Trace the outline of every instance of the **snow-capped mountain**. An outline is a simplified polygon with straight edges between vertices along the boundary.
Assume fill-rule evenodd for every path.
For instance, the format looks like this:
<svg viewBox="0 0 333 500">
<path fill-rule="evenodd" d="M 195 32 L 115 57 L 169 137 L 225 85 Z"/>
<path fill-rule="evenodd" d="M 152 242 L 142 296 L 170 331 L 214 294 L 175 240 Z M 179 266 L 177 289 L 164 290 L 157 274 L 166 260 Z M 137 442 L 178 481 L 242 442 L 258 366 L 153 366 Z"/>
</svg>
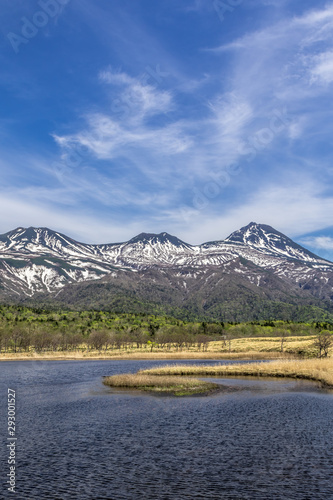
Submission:
<svg viewBox="0 0 333 500">
<path fill-rule="evenodd" d="M 2 289 L 13 295 L 21 296 L 22 294 L 30 296 L 37 292 L 55 292 L 69 283 L 100 278 L 111 272 L 113 268 L 99 253 L 95 246 L 83 244 L 54 231 L 44 228 L 31 228 L 19 228 L 0 236 L 0 276 Z"/>
<path fill-rule="evenodd" d="M 130 267 L 134 269 L 142 268 L 147 266 L 156 265 L 168 265 L 176 263 L 178 259 L 187 255 L 191 255 L 194 251 L 194 247 L 184 242 L 176 237 L 164 232 L 159 234 L 142 233 L 127 242 L 118 244 L 98 245 L 95 247 L 100 255 L 109 262 L 118 266 Z"/>
<path fill-rule="evenodd" d="M 45 228 L 18 228 L 0 236 L 0 299 L 7 300 L 25 297 L 48 296 L 59 299 L 68 296 L 77 297 L 79 283 L 122 290 L 126 294 L 134 293 L 137 298 L 144 296 L 150 300 L 172 301 L 176 296 L 181 307 L 200 296 L 203 304 L 207 304 L 213 295 L 223 302 L 231 286 L 234 295 L 236 284 L 239 295 L 250 288 L 252 295 L 263 294 L 269 296 L 279 295 L 279 300 L 290 302 L 296 297 L 300 300 L 314 300 L 317 307 L 324 301 L 327 307 L 333 302 L 333 264 L 313 254 L 270 226 L 253 223 L 234 232 L 224 240 L 205 243 L 201 245 L 191 245 L 167 233 L 154 234 L 142 233 L 127 242 L 110 244 L 95 245 L 80 243 L 58 232 Z M 155 291 L 151 297 L 149 290 Z M 158 299 L 159 294 L 164 296 Z"/>
<path fill-rule="evenodd" d="M 325 261 L 314 254 L 291 240 L 291 239 L 267 225 L 262 225 L 252 222 L 250 224 L 234 232 L 228 237 L 226 238 L 225 242 L 236 243 L 242 244 L 261 251 L 266 254 L 270 254 L 276 256 L 281 256 L 289 258 L 293 258 L 304 261 L 312 262 Z"/>
</svg>

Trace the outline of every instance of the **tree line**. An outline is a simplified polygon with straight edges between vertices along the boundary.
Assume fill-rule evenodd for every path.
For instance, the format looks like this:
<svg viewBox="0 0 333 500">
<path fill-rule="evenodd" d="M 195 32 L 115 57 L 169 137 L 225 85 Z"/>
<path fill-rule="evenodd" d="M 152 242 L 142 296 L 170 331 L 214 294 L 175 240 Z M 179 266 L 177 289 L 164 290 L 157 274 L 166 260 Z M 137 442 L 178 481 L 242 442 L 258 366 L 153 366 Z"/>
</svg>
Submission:
<svg viewBox="0 0 333 500">
<path fill-rule="evenodd" d="M 232 338 L 278 337 L 280 341 L 280 351 L 283 352 L 289 336 L 298 336 L 315 335 L 316 339 L 314 346 L 318 351 L 318 357 L 326 357 L 332 344 L 333 325 L 329 323 L 294 323 L 287 321 L 259 321 L 246 323 L 202 322 L 187 322 L 171 317 L 142 314 L 119 314 L 115 312 L 97 311 L 48 311 L 20 306 L 0 306 L 0 353 L 19 352 L 71 351 L 88 350 L 106 351 L 118 349 L 124 350 L 145 348 L 151 351 L 160 349 L 167 350 L 175 349 L 179 350 L 192 349 L 206 351 L 210 341 L 222 341 L 222 347 L 231 350 Z"/>
<path fill-rule="evenodd" d="M 160 328 L 153 332 L 151 330 L 138 327 L 120 331 L 104 328 L 96 330 L 94 329 L 87 335 L 73 331 L 49 331 L 43 328 L 24 328 L 16 326 L 10 330 L 2 328 L 0 330 L 0 352 L 28 352 L 32 350 L 37 352 L 54 351 L 66 351 L 91 350 L 104 351 L 118 349 L 126 350 L 135 348 L 139 349 L 146 348 L 152 351 L 156 349 L 167 349 L 175 348 L 179 350 L 188 349 L 195 347 L 199 350 L 205 351 L 212 340 L 223 340 L 226 345 L 227 335 L 218 335 L 213 336 L 205 334 L 202 328 L 193 326 L 175 326 L 169 325 Z"/>
</svg>

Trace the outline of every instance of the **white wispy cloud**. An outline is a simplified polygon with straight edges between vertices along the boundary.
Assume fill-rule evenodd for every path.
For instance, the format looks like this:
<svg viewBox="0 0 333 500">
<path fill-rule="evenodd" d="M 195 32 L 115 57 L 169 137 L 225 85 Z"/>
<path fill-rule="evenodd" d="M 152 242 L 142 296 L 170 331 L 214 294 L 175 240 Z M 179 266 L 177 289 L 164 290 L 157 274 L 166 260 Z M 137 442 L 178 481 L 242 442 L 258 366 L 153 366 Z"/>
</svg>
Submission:
<svg viewBox="0 0 333 500">
<path fill-rule="evenodd" d="M 176 176 L 183 179 L 183 186 L 187 185 L 189 175 L 199 178 L 204 177 L 209 169 L 213 170 L 236 161 L 242 154 L 241 149 L 255 113 L 248 102 L 234 93 L 226 93 L 208 101 L 203 115 L 196 119 L 185 119 L 178 117 L 151 124 L 146 121 L 148 114 L 157 115 L 173 106 L 170 94 L 152 87 L 138 84 L 136 80 L 121 73 L 115 78 L 125 82 L 122 97 L 133 90 L 136 96 L 137 86 L 141 87 L 140 94 L 146 96 L 139 100 L 139 106 L 132 109 L 129 116 L 101 113 L 87 114 L 85 127 L 74 134 L 61 136 L 54 133 L 53 137 L 64 152 L 79 145 L 89 149 L 97 159 L 110 160 L 125 158 L 153 180 L 159 179 L 163 182 Z M 114 74 L 103 73 L 103 80 L 110 77 L 113 82 Z"/>
<path fill-rule="evenodd" d="M 247 96 L 252 99 L 270 95 L 271 99 L 298 100 L 306 97 L 305 93 L 311 93 L 315 91 L 314 86 L 309 88 L 310 84 L 323 82 L 332 83 L 332 51 L 327 49 L 333 46 L 333 5 L 329 4 L 323 8 L 311 10 L 300 16 L 283 19 L 260 30 L 250 32 L 239 38 L 210 50 L 218 55 L 228 51 L 234 59 L 233 84 L 241 90 Z"/>
<path fill-rule="evenodd" d="M 328 251 L 333 250 L 333 238 L 328 236 L 319 236 L 315 237 L 309 237 L 303 238 L 300 240 L 303 245 L 322 250 L 326 250 Z"/>
<path fill-rule="evenodd" d="M 186 76 L 179 69 L 181 62 L 166 56 L 162 48 L 156 60 L 169 61 L 168 71 L 173 75 L 172 82 L 152 83 L 144 73 L 145 63 L 141 63 L 142 74 L 136 77 L 129 71 L 107 67 L 98 73 L 98 90 L 105 98 L 99 108 L 97 103 L 81 111 L 82 121 L 67 133 L 56 131 L 53 136 L 60 149 L 58 161 L 66 163 L 71 152 L 82 146 L 89 152 L 88 159 L 76 169 L 71 164 L 62 177 L 49 166 L 39 166 L 59 181 L 55 186 L 12 192 L 25 221 L 27 214 L 46 225 L 55 224 L 58 216 L 64 231 L 70 232 L 73 223 L 65 223 L 65 208 L 60 206 L 59 200 L 68 206 L 82 203 L 86 198 L 106 207 L 130 207 L 133 221 L 126 230 L 121 225 L 110 227 L 118 240 L 145 230 L 167 230 L 192 243 L 223 237 L 251 220 L 268 223 L 292 236 L 302 235 L 331 225 L 330 217 L 333 207 L 333 200 L 325 191 L 325 180 L 314 179 L 313 172 L 327 173 L 329 166 L 322 157 L 312 157 L 308 149 L 294 150 L 292 146 L 302 140 L 304 149 L 310 146 L 312 137 L 319 133 L 322 143 L 330 138 L 330 129 L 325 127 L 325 121 L 332 111 L 320 97 L 329 98 L 333 79 L 333 6 L 329 4 L 296 17 L 279 20 L 210 51 L 208 57 L 215 57 L 216 70 L 213 76 L 207 73 Z M 208 199 L 208 208 L 199 212 L 191 203 L 194 188 L 202 188 L 209 180 L 209 175 L 237 162 L 247 167 L 251 157 L 251 168 L 243 168 L 242 176 L 232 178 L 229 186 L 218 196 Z M 242 188 L 245 195 L 234 200 L 230 197 L 225 202 L 226 193 L 231 187 Z M 103 25 L 101 8 L 84 1 L 95 16 Z M 101 235 L 106 226 L 89 218 L 95 234 Z M 75 224 L 84 235 L 83 218 L 73 210 Z M 151 55 L 154 45 L 147 35 L 145 42 Z M 193 2 L 194 9 L 202 9 L 203 2 Z M 228 75 L 225 74 L 224 58 L 228 58 Z M 188 215 L 187 220 L 183 217 L 182 206 Z M 50 222 L 39 213 L 44 210 Z M 52 205 L 57 207 L 52 218 Z M 281 118 L 277 126 L 277 110 Z M 142 50 L 138 56 L 144 61 Z M 4 199 L 11 197 L 4 191 Z M 147 207 L 151 207 L 151 213 L 147 215 Z M 104 31 L 110 30 L 105 22 Z M 195 96 L 199 89 L 201 98 Z M 289 182 L 280 182 L 285 177 Z"/>
<path fill-rule="evenodd" d="M 39 227 L 48 227 L 51 229 L 56 230 L 76 239 L 88 243 L 111 243 L 121 241 L 126 241 L 135 235 L 142 232 L 142 221 L 138 220 L 126 221 L 126 225 L 123 220 L 111 220 L 108 215 L 103 216 L 99 214 L 91 215 L 90 210 L 78 209 L 79 208 L 71 209 L 69 217 L 68 207 L 64 208 L 55 207 L 51 199 L 50 202 L 34 200 L 28 198 L 24 198 L 19 194 L 12 192 L 7 194 L 2 194 L 0 200 L 0 211 L 7 214 L 5 222 L 4 219 L 1 224 L 0 232 L 4 233 L 13 229 L 18 226 L 28 227 L 32 226 Z M 19 225 L 16 221 L 20 221 Z"/>
<path fill-rule="evenodd" d="M 198 176 L 217 165 L 241 159 L 242 152 L 249 136 L 261 129 L 261 123 L 270 120 L 276 106 L 288 107 L 289 116 L 288 135 L 292 141 L 305 135 L 309 124 L 313 125 L 315 120 L 308 120 L 307 111 L 296 109 L 296 102 L 306 102 L 309 97 L 322 91 L 314 85 L 320 82 L 330 83 L 333 76 L 333 58 L 330 50 L 314 55 L 309 54 L 312 45 L 320 39 L 329 43 L 331 35 L 329 29 L 333 22 L 333 6 L 328 6 L 323 9 L 313 10 L 301 16 L 278 22 L 270 27 L 246 35 L 242 38 L 215 49 L 217 56 L 220 51 L 231 50 L 233 61 L 228 87 L 218 89 L 200 118 L 191 119 L 169 115 L 167 119 L 151 125 L 147 119 L 162 114 L 170 114 L 176 107 L 173 93 L 143 82 L 122 71 L 116 71 L 111 68 L 100 72 L 99 79 L 103 84 L 119 87 L 119 103 L 124 111 L 125 115 L 101 112 L 86 115 L 86 127 L 74 134 L 54 137 L 63 146 L 77 142 L 87 147 L 100 159 L 114 159 L 123 154 L 132 161 L 135 156 L 137 167 L 149 172 L 148 164 L 158 162 L 158 155 L 168 156 L 179 173 L 179 163 L 183 163 L 184 178 L 190 169 L 184 166 L 184 160 L 193 165 L 193 173 Z M 194 90 L 188 84 L 187 90 L 190 94 Z M 317 111 L 316 121 L 321 119 Z M 175 155 L 181 156 L 178 161 Z"/>
<path fill-rule="evenodd" d="M 135 119 L 136 124 L 142 122 L 145 118 L 159 114 L 168 113 L 174 109 L 172 92 L 155 87 L 147 82 L 150 80 L 150 76 L 147 72 L 137 78 L 134 78 L 124 72 L 119 72 L 109 69 L 100 72 L 99 77 L 100 82 L 113 86 L 120 87 L 118 98 L 113 98 L 113 103 L 118 103 L 121 108 L 126 111 L 126 117 L 128 121 L 129 116 Z"/>
<path fill-rule="evenodd" d="M 183 152 L 191 146 L 191 140 L 177 123 L 168 125 L 152 129 L 143 125 L 140 127 L 125 127 L 111 117 L 104 114 L 95 114 L 86 116 L 87 128 L 74 135 L 60 137 L 56 135 L 54 136 L 59 145 L 63 147 L 70 147 L 79 144 L 86 147 L 100 159 L 111 159 L 123 156 L 132 156 L 132 151 L 134 147 L 151 153 L 172 155 Z"/>
<path fill-rule="evenodd" d="M 132 77 L 121 71 L 114 71 L 111 69 L 107 69 L 109 70 L 102 70 L 99 74 L 99 80 L 102 82 L 110 84 L 121 85 L 133 85 L 137 83 L 136 80 Z"/>
<path fill-rule="evenodd" d="M 311 81 L 315 82 L 319 81 L 325 84 L 329 84 L 333 82 L 333 51 L 329 51 L 322 53 L 318 56 L 313 56 L 313 64 L 311 70 Z"/>
<path fill-rule="evenodd" d="M 315 8 L 308 11 L 302 16 L 294 17 L 291 22 L 295 25 L 305 26 L 321 30 L 316 32 L 316 40 L 321 39 L 321 34 L 327 32 L 332 25 L 333 19 L 333 3 L 329 3 L 323 8 Z"/>
<path fill-rule="evenodd" d="M 146 208 L 144 212 L 138 211 L 134 217 L 132 199 L 135 193 L 130 186 L 118 186 L 114 192 L 112 185 L 104 185 L 100 191 L 96 191 L 83 181 L 70 189 L 33 188 L 2 190 L 0 198 L 0 210 L 8 215 L 1 225 L 1 232 L 5 232 L 18 225 L 17 220 L 23 226 L 46 226 L 88 243 L 125 241 L 142 231 L 159 232 L 165 230 L 192 244 L 219 239 L 223 239 L 235 230 L 253 221 L 269 224 L 293 238 L 329 227 L 333 208 L 333 197 L 327 195 L 326 185 L 310 178 L 300 182 L 292 176 L 279 184 L 262 185 L 248 196 L 244 202 L 221 213 L 215 209 L 200 210 L 192 208 L 172 207 L 172 195 L 168 192 L 164 196 L 144 193 L 135 202 L 137 209 Z M 93 215 L 86 202 L 89 195 L 112 209 L 122 204 L 130 204 L 132 214 L 130 218 L 122 216 L 110 218 L 110 211 Z M 328 237 L 316 237 L 299 240 L 307 247 L 330 250 L 333 239 Z"/>
<path fill-rule="evenodd" d="M 326 228 L 332 225 L 333 196 L 327 196 L 325 184 L 317 181 L 313 178 L 308 178 L 301 181 L 292 175 L 282 182 L 273 184 L 265 183 L 252 192 L 243 203 L 225 210 L 222 214 L 210 207 L 201 210 L 193 208 L 184 207 L 179 210 L 170 210 L 166 215 L 166 220 L 172 220 L 177 233 L 184 239 L 192 243 L 197 243 L 224 238 L 236 229 L 246 225 L 251 221 L 270 225 L 291 237 L 296 237 Z"/>
</svg>

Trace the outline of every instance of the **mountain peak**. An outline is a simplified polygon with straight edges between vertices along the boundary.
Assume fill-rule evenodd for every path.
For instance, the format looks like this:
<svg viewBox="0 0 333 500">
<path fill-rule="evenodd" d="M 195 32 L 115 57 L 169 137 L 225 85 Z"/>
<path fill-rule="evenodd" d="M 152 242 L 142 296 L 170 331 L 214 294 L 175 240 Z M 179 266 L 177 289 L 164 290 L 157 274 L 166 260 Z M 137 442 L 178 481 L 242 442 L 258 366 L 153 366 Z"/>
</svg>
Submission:
<svg viewBox="0 0 333 500">
<path fill-rule="evenodd" d="M 60 255 L 67 248 L 75 247 L 75 251 L 84 247 L 89 247 L 89 245 L 83 245 L 69 237 L 63 234 L 45 227 L 35 227 L 31 226 L 27 228 L 19 227 L 0 236 L 1 248 L 13 251 L 15 250 L 22 253 L 29 254 L 46 254 L 50 253 Z"/>
<path fill-rule="evenodd" d="M 146 301 L 153 306 L 155 311 L 164 304 L 167 310 L 175 296 L 178 309 L 186 302 L 189 314 L 198 303 L 206 312 L 206 305 L 210 303 L 213 311 L 222 300 L 238 295 L 240 288 L 244 289 L 243 301 L 249 297 L 263 297 L 266 292 L 270 298 L 274 287 L 288 292 L 279 296 L 281 300 L 295 294 L 301 302 L 308 297 L 309 301 L 317 300 L 332 301 L 333 275 L 333 263 L 318 258 L 270 226 L 252 222 L 229 236 L 227 240 L 207 243 L 199 246 L 192 246 L 166 232 L 155 233 L 141 233 L 129 241 L 115 244 L 93 245 L 78 242 L 56 231 L 41 227 L 19 228 L 0 236 L 0 297 L 4 302 L 9 297 L 32 297 L 37 293 L 50 300 L 52 296 L 59 297 L 64 289 L 65 302 L 82 304 L 82 288 L 76 288 L 76 284 L 97 281 L 86 304 L 97 305 L 106 292 L 107 301 L 116 305 L 124 290 L 126 307 L 132 300 L 140 306 Z"/>
<path fill-rule="evenodd" d="M 225 242 L 243 244 L 272 255 L 277 255 L 305 261 L 324 260 L 296 243 L 287 236 L 268 225 L 251 222 L 251 223 L 234 232 L 226 238 Z"/>
<path fill-rule="evenodd" d="M 135 237 L 129 240 L 128 244 L 132 244 L 141 242 L 145 244 L 171 244 L 177 247 L 189 247 L 191 246 L 181 240 L 175 236 L 173 236 L 166 232 L 162 232 L 158 234 L 152 233 L 141 233 Z"/>
<path fill-rule="evenodd" d="M 272 227 L 268 225 L 263 224 L 259 224 L 255 222 L 250 222 L 249 224 L 234 232 L 227 237 L 225 241 L 244 243 L 248 244 L 253 243 L 258 243 L 262 240 L 267 240 L 268 235 L 275 235 L 283 238 L 287 238 L 286 236 L 276 230 Z"/>
<path fill-rule="evenodd" d="M 28 227 L 24 227 L 20 226 L 15 229 L 8 232 L 0 236 L 3 237 L 16 238 L 20 238 L 24 237 L 29 238 L 33 237 L 37 234 L 47 233 L 48 234 L 56 234 L 56 232 L 46 227 L 34 227 L 32 226 Z"/>
</svg>

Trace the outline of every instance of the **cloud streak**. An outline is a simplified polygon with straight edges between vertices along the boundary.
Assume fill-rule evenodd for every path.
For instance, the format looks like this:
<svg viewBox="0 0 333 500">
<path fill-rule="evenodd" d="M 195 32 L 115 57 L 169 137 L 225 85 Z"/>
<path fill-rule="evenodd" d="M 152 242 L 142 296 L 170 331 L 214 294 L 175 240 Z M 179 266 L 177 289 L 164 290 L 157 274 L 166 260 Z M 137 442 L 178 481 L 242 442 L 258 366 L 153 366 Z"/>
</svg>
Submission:
<svg viewBox="0 0 333 500">
<path fill-rule="evenodd" d="M 328 236 L 319 236 L 315 237 L 312 237 L 302 238 L 301 241 L 303 244 L 317 249 L 331 251 L 333 250 L 333 238 Z"/>
<path fill-rule="evenodd" d="M 61 58 L 57 58 L 57 79 L 49 94 L 57 97 L 58 86 L 67 98 L 66 103 L 80 95 L 69 110 L 46 108 L 53 103 L 35 100 L 33 104 L 48 111 L 29 121 L 32 109 L 19 110 L 15 120 L 18 137 L 25 136 L 15 144 L 3 141 L 1 147 L 3 171 L 2 194 L 11 210 L 9 221 L 14 225 L 35 224 L 54 225 L 71 234 L 77 231 L 89 241 L 88 233 L 93 227 L 94 237 L 104 241 L 103 232 L 109 227 L 116 241 L 146 230 L 160 232 L 165 230 L 193 243 L 224 237 L 237 228 L 253 220 L 270 224 L 292 236 L 298 237 L 331 225 L 332 201 L 329 191 L 332 184 L 331 139 L 333 122 L 331 99 L 333 76 L 333 3 L 300 13 L 290 15 L 291 3 L 281 9 L 276 1 L 249 2 L 234 11 L 222 30 L 212 4 L 202 1 L 188 2 L 183 6 L 171 1 L 167 10 L 157 1 L 149 14 L 141 9 L 138 3 L 121 4 L 83 0 L 78 6 L 75 20 L 84 20 L 85 32 L 80 33 L 81 23 L 76 23 L 73 57 L 67 59 L 68 38 L 61 48 L 67 63 L 61 67 Z M 25 71 L 40 57 L 37 37 Z M 88 77 L 80 65 L 83 41 L 90 72 Z M 264 11 L 254 29 L 245 19 Z M 3 122 L 4 138 L 13 125 Z M 66 87 L 64 75 L 74 75 L 70 85 Z M 46 93 L 50 79 L 39 83 Z M 206 198 L 200 207 L 195 201 L 199 195 Z M 65 214 L 72 215 L 73 223 L 65 221 Z M 29 122 L 35 128 L 30 138 Z M 83 226 L 86 216 L 91 228 Z M 26 118 L 22 126 L 17 117 Z"/>
</svg>

